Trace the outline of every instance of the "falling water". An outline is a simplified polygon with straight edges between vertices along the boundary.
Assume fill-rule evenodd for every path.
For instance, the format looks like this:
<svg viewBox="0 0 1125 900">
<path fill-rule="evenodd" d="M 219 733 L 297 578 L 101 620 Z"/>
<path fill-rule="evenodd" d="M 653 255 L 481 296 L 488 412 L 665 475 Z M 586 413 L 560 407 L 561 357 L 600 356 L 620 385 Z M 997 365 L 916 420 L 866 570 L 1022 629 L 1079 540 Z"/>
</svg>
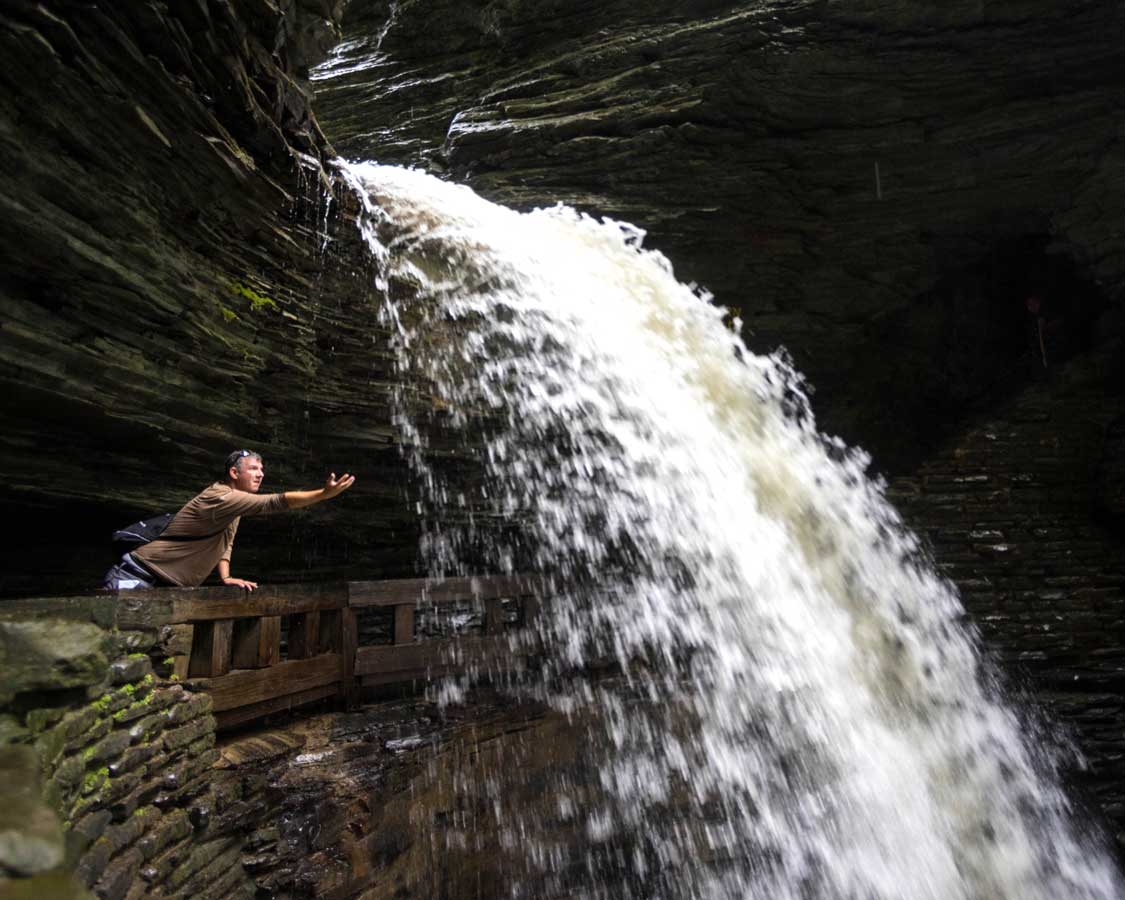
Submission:
<svg viewBox="0 0 1125 900">
<path fill-rule="evenodd" d="M 783 358 L 752 355 L 697 289 L 677 282 L 665 257 L 641 248 L 641 233 L 620 223 L 595 221 L 563 207 L 520 214 L 418 172 L 366 164 L 344 168 L 368 210 L 362 224 L 388 297 L 385 315 L 396 327 L 406 386 L 430 383 L 444 441 L 477 459 L 485 474 L 469 487 L 434 470 L 440 447 L 414 417 L 401 422 L 419 450 L 414 461 L 427 489 L 423 511 L 434 523 L 427 551 L 436 572 L 483 561 L 499 570 L 535 570 L 552 586 L 538 630 L 548 653 L 535 688 L 568 715 L 595 708 L 596 793 L 560 788 L 553 816 L 581 829 L 590 855 L 612 860 L 614 883 L 594 864 L 585 883 L 544 881 L 567 895 L 792 898 L 975 898 L 979 900 L 1120 897 L 1120 879 L 1096 837 L 1079 824 L 1038 741 L 1021 736 L 1019 718 L 1000 699 L 952 587 L 935 575 L 866 470 L 867 457 L 817 433 L 798 378 Z M 544 818 L 505 812 L 519 841 L 548 873 L 562 860 L 536 832 Z M 589 664 L 609 659 L 624 673 L 605 683 L 579 676 Z"/>
</svg>

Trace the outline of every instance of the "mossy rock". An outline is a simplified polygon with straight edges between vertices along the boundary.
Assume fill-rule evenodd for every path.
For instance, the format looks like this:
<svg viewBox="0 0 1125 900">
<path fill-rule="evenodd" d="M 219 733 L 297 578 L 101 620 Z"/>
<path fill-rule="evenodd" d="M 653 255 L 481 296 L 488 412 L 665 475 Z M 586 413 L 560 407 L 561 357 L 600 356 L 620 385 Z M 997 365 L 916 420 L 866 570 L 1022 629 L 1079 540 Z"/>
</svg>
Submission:
<svg viewBox="0 0 1125 900">
<path fill-rule="evenodd" d="M 101 682 L 107 675 L 109 634 L 93 624 L 48 619 L 35 621 L 0 621 L 0 669 L 6 673 L 0 688 L 0 703 L 8 703 L 16 694 L 56 691 L 89 686 Z"/>
</svg>

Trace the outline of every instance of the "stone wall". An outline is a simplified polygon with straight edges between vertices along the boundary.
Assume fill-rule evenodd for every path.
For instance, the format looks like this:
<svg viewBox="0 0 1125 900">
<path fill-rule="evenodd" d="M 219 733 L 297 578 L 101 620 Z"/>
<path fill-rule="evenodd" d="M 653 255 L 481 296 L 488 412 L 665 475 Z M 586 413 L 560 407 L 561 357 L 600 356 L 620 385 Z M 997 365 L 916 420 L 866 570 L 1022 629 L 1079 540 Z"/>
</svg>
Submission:
<svg viewBox="0 0 1125 900">
<path fill-rule="evenodd" d="M 0 780 L 0 885 L 21 895 L 59 896 L 60 884 L 69 882 L 69 896 L 83 896 L 83 885 L 100 898 L 162 896 L 239 897 L 239 885 L 254 893 L 232 858 L 237 859 L 242 836 L 215 837 L 208 829 L 215 788 L 210 770 L 217 759 L 215 724 L 208 695 L 187 693 L 170 675 L 180 633 L 157 621 L 142 605 L 107 597 L 10 602 L 0 614 L 0 655 L 6 674 L 0 711 L 0 759 L 13 776 Z"/>
<path fill-rule="evenodd" d="M 1117 378 L 1110 355 L 1053 368 L 1017 397 L 979 419 L 947 445 L 936 450 L 916 474 L 892 481 L 890 495 L 911 526 L 925 536 L 939 569 L 958 586 L 967 609 L 998 665 L 1010 674 L 1010 688 L 1028 702 L 1043 706 L 1066 731 L 1059 739 L 1073 741 L 1088 761 L 1083 765 L 1064 758 L 1063 766 L 1078 793 L 1104 810 L 1125 849 L 1125 560 L 1121 538 L 1122 483 L 1121 427 L 1125 420 L 1125 396 L 1111 389 Z"/>
</svg>

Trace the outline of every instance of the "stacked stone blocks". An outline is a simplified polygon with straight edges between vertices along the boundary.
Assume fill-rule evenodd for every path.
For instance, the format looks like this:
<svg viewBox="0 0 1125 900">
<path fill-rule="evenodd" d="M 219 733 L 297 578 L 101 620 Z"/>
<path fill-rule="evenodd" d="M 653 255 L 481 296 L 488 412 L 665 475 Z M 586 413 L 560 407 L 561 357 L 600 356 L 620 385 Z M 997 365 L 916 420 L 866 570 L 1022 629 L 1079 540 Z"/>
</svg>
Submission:
<svg viewBox="0 0 1125 900">
<path fill-rule="evenodd" d="M 6 681 L 0 707 L 0 770 L 8 770 L 0 784 L 0 893 L 6 896 L 96 897 L 102 900 L 133 900 L 144 897 L 210 898 L 252 896 L 253 889 L 239 862 L 244 837 L 240 828 L 227 828 L 217 835 L 210 827 L 216 794 L 213 766 L 217 760 L 215 721 L 209 695 L 185 691 L 172 673 L 174 657 L 167 654 L 178 633 L 162 622 L 160 604 L 146 610 L 109 596 L 7 603 L 0 613 L 0 659 L 14 676 Z"/>
</svg>

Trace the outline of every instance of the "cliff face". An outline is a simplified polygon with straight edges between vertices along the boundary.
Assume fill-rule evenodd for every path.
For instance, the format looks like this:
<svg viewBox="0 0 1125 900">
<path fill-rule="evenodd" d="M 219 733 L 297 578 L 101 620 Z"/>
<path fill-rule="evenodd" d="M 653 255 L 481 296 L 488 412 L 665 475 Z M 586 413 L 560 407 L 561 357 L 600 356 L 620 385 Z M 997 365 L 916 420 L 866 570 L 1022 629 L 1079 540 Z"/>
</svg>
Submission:
<svg viewBox="0 0 1125 900">
<path fill-rule="evenodd" d="M 400 2 L 353 0 L 344 17 L 346 39 L 314 77 L 318 115 L 342 155 L 425 166 L 471 184 L 488 198 L 520 207 L 563 203 L 644 226 L 650 244 L 669 255 L 681 280 L 698 281 L 744 318 L 744 334 L 756 351 L 785 345 L 819 391 L 818 405 L 829 429 L 872 448 L 883 467 L 904 468 L 973 401 L 1006 393 L 1019 384 L 1032 353 L 1026 297 L 1042 295 L 1073 353 L 1118 327 L 1101 317 L 1125 289 L 1125 258 L 1120 243 L 1125 180 L 1119 136 L 1125 117 L 1117 101 L 1125 76 L 1117 59 L 1124 14 L 1112 4 L 1090 2 L 1062 5 L 1042 0 L 829 3 L 819 0 L 658 2 Z"/>
<path fill-rule="evenodd" d="M 249 1 L 102 6 L 12 2 L 0 19 L 6 66 L 0 103 L 0 143 L 6 164 L 0 258 L 0 375 L 6 426 L 0 437 L 0 471 L 25 536 L 0 554 L 6 593 L 86 587 L 108 563 L 105 534 L 129 519 L 178 505 L 213 477 L 213 465 L 228 450 L 248 445 L 266 455 L 269 488 L 311 486 L 329 469 L 359 469 L 360 487 L 345 500 L 298 518 L 253 524 L 239 541 L 245 574 L 285 579 L 313 565 L 323 576 L 399 574 L 412 568 L 415 529 L 406 499 L 389 410 L 393 366 L 344 196 L 328 207 L 321 185 L 331 149 L 311 111 L 308 71 L 344 33 L 331 59 L 314 72 L 317 114 L 342 155 L 426 165 L 468 182 L 492 198 L 523 207 L 560 201 L 641 224 L 678 269 L 743 316 L 746 336 L 757 351 L 786 345 L 817 388 L 817 408 L 827 429 L 872 449 L 881 468 L 905 469 L 967 408 L 1022 386 L 1038 354 L 1027 296 L 1042 295 L 1053 363 L 1119 331 L 1121 197 L 1119 11 L 1094 1 L 1059 9 L 1043 0 L 951 4 L 780 2 L 747 6 L 711 0 L 686 4 L 415 2 L 303 0 L 274 7 Z"/>
<path fill-rule="evenodd" d="M 393 440 L 388 403 L 391 361 L 375 317 L 376 299 L 348 210 L 328 209 L 324 164 L 333 154 L 311 113 L 305 72 L 336 41 L 343 2 L 185 2 L 156 4 L 5 3 L 0 18 L 0 47 L 7 63 L 0 74 L 0 148 L 6 165 L 0 216 L 0 389 L 4 408 L 0 471 L 17 534 L 0 553 L 4 593 L 92 588 L 109 562 L 109 532 L 135 518 L 178 506 L 217 476 L 216 467 L 231 449 L 253 447 L 267 459 L 267 489 L 314 487 L 329 469 L 359 471 L 359 484 L 346 499 L 301 517 L 245 525 L 235 569 L 246 577 L 279 580 L 312 566 L 325 578 L 351 566 L 368 574 L 410 570 L 414 530 L 400 492 L 403 476 Z"/>
</svg>

